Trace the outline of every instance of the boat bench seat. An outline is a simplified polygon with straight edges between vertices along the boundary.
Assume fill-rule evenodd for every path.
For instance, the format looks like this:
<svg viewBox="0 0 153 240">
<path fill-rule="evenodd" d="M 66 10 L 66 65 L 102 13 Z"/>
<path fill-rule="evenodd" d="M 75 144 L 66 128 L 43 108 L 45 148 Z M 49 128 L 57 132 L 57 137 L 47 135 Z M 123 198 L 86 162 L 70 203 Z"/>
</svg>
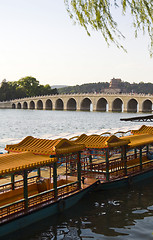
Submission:
<svg viewBox="0 0 153 240">
<path fill-rule="evenodd" d="M 153 158 L 152 160 L 149 160 L 142 162 L 145 163 L 144 165 L 148 163 L 149 163 L 153 162 Z"/>
<path fill-rule="evenodd" d="M 140 167 L 140 164 L 136 164 L 134 165 L 128 166 L 127 169 L 130 169 L 136 167 Z"/>
<path fill-rule="evenodd" d="M 7 192 L 3 193 L 0 194 L 0 206 L 6 205 L 7 204 L 12 203 L 16 201 L 20 200 L 24 198 L 23 188 L 22 187 L 14 190 L 11 190 Z M 35 182 L 34 184 L 28 185 L 28 196 L 32 196 L 33 195 L 38 194 L 38 190 L 37 185 Z"/>
<path fill-rule="evenodd" d="M 133 160 L 138 160 L 134 162 L 138 163 L 136 164 L 131 164 L 126 168 L 129 169 L 135 167 L 139 167 L 140 165 L 140 160 L 138 158 Z M 143 163 L 147 163 L 146 164 L 151 162 L 153 162 L 149 160 L 148 161 L 147 156 L 143 156 L 142 160 L 142 164 L 146 165 Z M 134 163 L 133 161 L 132 163 Z"/>
<path fill-rule="evenodd" d="M 134 158 L 136 159 L 128 160 L 127 163 L 127 167 L 132 166 L 139 164 L 140 164 L 140 159 L 138 158 Z M 146 162 L 148 160 L 147 157 L 148 156 L 143 156 L 142 158 L 142 162 Z"/>
<path fill-rule="evenodd" d="M 127 168 L 140 163 L 140 162 L 139 158 L 134 158 L 136 159 L 128 160 L 127 163 Z"/>
<path fill-rule="evenodd" d="M 58 187 L 69 183 L 72 183 L 74 181 L 70 180 L 61 179 L 57 181 L 57 185 Z"/>
</svg>

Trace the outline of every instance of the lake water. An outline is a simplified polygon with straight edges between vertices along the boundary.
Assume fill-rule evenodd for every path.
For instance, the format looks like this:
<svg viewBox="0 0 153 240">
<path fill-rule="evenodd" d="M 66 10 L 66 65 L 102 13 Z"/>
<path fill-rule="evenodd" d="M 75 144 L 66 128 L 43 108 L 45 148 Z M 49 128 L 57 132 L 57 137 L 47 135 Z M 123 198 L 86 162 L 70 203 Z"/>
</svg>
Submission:
<svg viewBox="0 0 153 240">
<path fill-rule="evenodd" d="M 29 240 L 36 240 L 63 239 L 68 240 L 72 239 L 76 240 L 81 239 L 81 240 L 94 239 L 98 240 L 105 239 L 113 240 L 114 239 L 126 239 L 153 239 L 153 178 L 152 180 L 128 188 L 118 189 L 114 191 L 103 191 L 91 193 L 80 201 L 77 205 L 70 209 L 60 216 L 52 217 L 29 228 L 19 233 L 15 237 L 11 236 L 10 240 L 18 239 Z M 54 139 L 60 136 L 67 138 L 84 133 L 88 133 L 88 134 L 105 132 L 109 130 L 115 133 L 118 129 L 123 130 L 139 128 L 143 123 L 120 122 L 120 118 L 135 116 L 137 114 L 121 113 L 84 112 L 62 111 L 49 111 L 27 110 L 20 110 L 14 109 L 6 110 L 0 109 L 0 131 L 1 135 L 0 142 L 0 151 L 4 151 L 5 145 L 18 142 L 28 135 L 41 138 Z M 147 125 L 151 125 L 151 123 L 147 123 Z"/>
</svg>

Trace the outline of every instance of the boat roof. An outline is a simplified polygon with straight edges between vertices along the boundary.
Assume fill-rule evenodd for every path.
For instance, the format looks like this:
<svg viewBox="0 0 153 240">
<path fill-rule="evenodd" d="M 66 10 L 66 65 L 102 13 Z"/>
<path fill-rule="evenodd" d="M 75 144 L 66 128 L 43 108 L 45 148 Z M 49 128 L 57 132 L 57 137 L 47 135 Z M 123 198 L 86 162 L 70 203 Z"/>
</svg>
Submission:
<svg viewBox="0 0 153 240">
<path fill-rule="evenodd" d="M 153 127 L 151 126 L 142 125 L 138 130 L 132 130 L 131 133 L 135 135 L 138 134 L 145 134 L 143 133 L 153 134 Z"/>
<path fill-rule="evenodd" d="M 128 139 L 121 139 L 115 136 L 116 135 L 109 136 L 105 137 L 107 136 L 95 135 L 91 135 L 89 136 L 85 134 L 80 135 L 82 136 L 78 136 L 76 140 L 73 141 L 76 143 L 84 144 L 86 148 L 94 148 L 99 149 L 111 147 L 117 147 L 125 145 L 128 145 L 129 141 Z"/>
<path fill-rule="evenodd" d="M 141 146 L 148 145 L 153 143 L 153 135 L 149 134 L 145 133 L 147 134 L 135 135 L 125 136 L 120 138 L 120 139 L 125 140 L 129 140 L 128 148 L 129 146 L 129 148 L 133 148 Z"/>
<path fill-rule="evenodd" d="M 28 151 L 32 153 L 43 155 L 48 155 L 67 154 L 72 153 L 80 151 L 84 148 L 85 148 L 84 144 L 77 144 L 73 142 L 66 139 L 58 139 L 54 140 L 44 139 L 35 138 L 31 136 L 27 136 L 27 137 L 23 139 L 20 143 L 11 145 L 6 145 L 5 151 L 6 150 L 10 152 L 23 152 Z"/>
<path fill-rule="evenodd" d="M 55 158 L 51 158 L 48 156 L 37 155 L 29 152 L 24 152 L 22 153 L 11 153 L 1 154 L 0 157 L 0 176 L 8 174 L 20 172 L 27 169 L 29 170 L 31 169 L 35 169 L 36 167 L 40 167 L 45 166 L 54 162 L 58 160 Z"/>
<path fill-rule="evenodd" d="M 134 148 L 140 146 L 148 145 L 153 143 L 153 134 L 145 133 L 140 133 L 142 134 L 137 134 L 133 135 L 125 136 L 118 138 L 117 136 L 113 135 L 109 136 L 93 135 L 87 136 L 89 135 L 83 134 L 81 136 L 75 137 L 74 143 L 80 143 L 85 144 L 86 148 L 93 148 L 98 149 L 109 148 L 125 146 L 125 145 L 129 148 Z"/>
</svg>

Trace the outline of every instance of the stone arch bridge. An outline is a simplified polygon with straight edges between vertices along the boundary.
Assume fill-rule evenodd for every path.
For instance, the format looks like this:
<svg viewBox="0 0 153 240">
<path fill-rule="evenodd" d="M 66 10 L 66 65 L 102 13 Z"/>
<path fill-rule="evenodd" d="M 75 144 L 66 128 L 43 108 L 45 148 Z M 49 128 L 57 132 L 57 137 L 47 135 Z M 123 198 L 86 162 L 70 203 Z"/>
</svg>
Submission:
<svg viewBox="0 0 153 240">
<path fill-rule="evenodd" d="M 152 112 L 153 102 L 153 95 L 135 94 L 100 94 L 89 93 L 85 94 L 71 94 L 55 95 L 41 96 L 19 99 L 13 100 L 9 102 L 9 108 L 18 109 L 27 109 L 48 110 L 66 110 L 89 111 L 101 111 L 124 112 Z"/>
</svg>

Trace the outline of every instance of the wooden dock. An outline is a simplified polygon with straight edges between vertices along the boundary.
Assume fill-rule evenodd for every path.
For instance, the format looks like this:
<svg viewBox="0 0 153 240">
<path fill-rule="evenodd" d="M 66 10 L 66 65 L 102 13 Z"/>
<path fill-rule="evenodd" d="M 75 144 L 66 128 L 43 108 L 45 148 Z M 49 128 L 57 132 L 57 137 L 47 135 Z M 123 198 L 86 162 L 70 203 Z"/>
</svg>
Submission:
<svg viewBox="0 0 153 240">
<path fill-rule="evenodd" d="M 141 122 L 153 122 L 153 115 L 148 115 L 146 116 L 133 117 L 129 118 L 121 118 L 120 121 L 126 121 Z"/>
</svg>

